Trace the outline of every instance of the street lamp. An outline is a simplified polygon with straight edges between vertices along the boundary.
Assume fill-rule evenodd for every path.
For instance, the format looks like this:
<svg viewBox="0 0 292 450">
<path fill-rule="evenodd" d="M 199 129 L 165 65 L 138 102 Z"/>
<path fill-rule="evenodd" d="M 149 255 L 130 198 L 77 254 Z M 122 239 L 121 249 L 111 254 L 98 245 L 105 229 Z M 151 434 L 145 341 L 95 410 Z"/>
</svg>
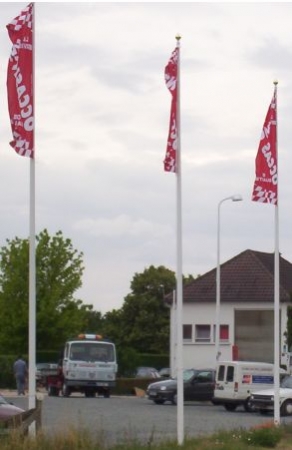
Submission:
<svg viewBox="0 0 292 450">
<path fill-rule="evenodd" d="M 216 317 L 215 340 L 215 347 L 216 361 L 218 361 L 220 357 L 220 299 L 220 209 L 223 202 L 230 200 L 234 202 L 242 201 L 243 200 L 241 195 L 237 194 L 232 196 L 227 197 L 221 200 L 218 205 L 218 211 L 217 234 L 217 260 L 216 283 Z"/>
</svg>

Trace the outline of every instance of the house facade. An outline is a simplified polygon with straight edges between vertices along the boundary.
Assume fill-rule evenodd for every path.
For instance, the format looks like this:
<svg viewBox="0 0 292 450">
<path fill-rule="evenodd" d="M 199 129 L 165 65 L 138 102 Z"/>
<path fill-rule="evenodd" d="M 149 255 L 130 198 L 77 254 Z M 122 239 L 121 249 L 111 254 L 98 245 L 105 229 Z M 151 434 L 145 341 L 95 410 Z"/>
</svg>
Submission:
<svg viewBox="0 0 292 450">
<path fill-rule="evenodd" d="M 219 360 L 243 360 L 269 362 L 274 362 L 274 254 L 247 250 L 221 265 L 220 271 L 221 275 L 220 312 L 220 325 Z M 215 367 L 217 361 L 215 337 L 216 331 L 216 268 L 194 280 L 183 289 L 183 305 L 182 316 L 183 338 L 183 367 Z M 279 327 L 280 356 L 287 350 L 286 334 L 287 326 L 287 307 L 292 305 L 292 264 L 280 256 L 280 260 Z M 176 302 L 169 299 L 171 306 L 171 367 L 176 367 L 175 359 L 176 349 Z"/>
</svg>

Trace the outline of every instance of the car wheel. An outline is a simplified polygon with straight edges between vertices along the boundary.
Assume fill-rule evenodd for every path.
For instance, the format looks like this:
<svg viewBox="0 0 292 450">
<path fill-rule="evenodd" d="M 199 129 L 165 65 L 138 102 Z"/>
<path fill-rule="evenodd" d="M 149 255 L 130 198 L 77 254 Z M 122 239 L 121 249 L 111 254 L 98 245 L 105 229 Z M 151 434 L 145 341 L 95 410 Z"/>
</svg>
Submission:
<svg viewBox="0 0 292 450">
<path fill-rule="evenodd" d="M 280 411 L 281 415 L 286 416 L 291 416 L 292 414 L 292 401 L 290 400 L 286 400 L 281 406 Z"/>
<path fill-rule="evenodd" d="M 157 400 L 153 400 L 155 404 L 159 405 L 164 404 L 165 401 L 161 399 Z"/>
<path fill-rule="evenodd" d="M 235 411 L 237 406 L 236 404 L 230 403 L 225 403 L 224 406 L 227 411 Z"/>
<path fill-rule="evenodd" d="M 171 401 L 173 405 L 177 405 L 177 394 L 174 394 L 171 400 Z"/>
<path fill-rule="evenodd" d="M 244 408 L 246 412 L 254 412 L 256 411 L 255 407 L 251 402 L 250 396 L 249 398 L 247 398 L 244 404 Z"/>
</svg>

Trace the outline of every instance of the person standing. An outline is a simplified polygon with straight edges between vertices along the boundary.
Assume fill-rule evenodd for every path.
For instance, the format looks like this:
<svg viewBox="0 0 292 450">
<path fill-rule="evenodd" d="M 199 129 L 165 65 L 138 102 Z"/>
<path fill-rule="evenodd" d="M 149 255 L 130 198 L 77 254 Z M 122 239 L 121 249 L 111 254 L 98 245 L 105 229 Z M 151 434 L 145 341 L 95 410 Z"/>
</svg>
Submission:
<svg viewBox="0 0 292 450">
<path fill-rule="evenodd" d="M 16 381 L 17 391 L 18 395 L 25 395 L 25 388 L 27 373 L 27 365 L 25 361 L 23 359 L 21 355 L 19 355 L 13 366 L 13 370 Z"/>
</svg>

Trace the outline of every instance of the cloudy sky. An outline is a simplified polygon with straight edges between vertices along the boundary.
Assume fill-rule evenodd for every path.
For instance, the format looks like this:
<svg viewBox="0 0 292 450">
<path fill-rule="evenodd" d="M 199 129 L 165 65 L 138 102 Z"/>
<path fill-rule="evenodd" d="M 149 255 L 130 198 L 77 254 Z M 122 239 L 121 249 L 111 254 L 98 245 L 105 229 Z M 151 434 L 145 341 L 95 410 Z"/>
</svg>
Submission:
<svg viewBox="0 0 292 450">
<path fill-rule="evenodd" d="M 274 252 L 274 206 L 252 202 L 251 197 L 255 174 L 255 160 L 263 124 L 274 90 L 273 80 L 278 79 L 278 128 L 280 253 L 292 263 L 291 169 L 292 165 L 292 3 L 217 3 L 136 2 L 122 3 L 36 2 L 35 90 L 36 126 L 36 233 L 46 228 L 52 236 L 59 230 L 72 241 L 74 248 L 84 253 L 85 270 L 82 289 L 76 295 L 103 313 L 122 306 L 124 298 L 130 291 L 132 277 L 151 265 L 162 265 L 176 271 L 176 176 L 163 170 L 170 111 L 170 95 L 164 83 L 164 68 L 176 44 L 175 35 L 181 34 L 181 109 L 183 273 L 197 275 L 216 267 L 218 204 L 221 200 L 234 194 L 241 194 L 245 201 L 237 203 L 226 201 L 221 206 L 221 263 L 247 249 Z M 29 234 L 29 159 L 16 154 L 9 144 L 11 138 L 6 89 L 6 69 L 11 46 L 5 27 L 29 2 L 0 2 L 0 187 L 0 245 L 15 237 L 27 238 Z"/>
</svg>

